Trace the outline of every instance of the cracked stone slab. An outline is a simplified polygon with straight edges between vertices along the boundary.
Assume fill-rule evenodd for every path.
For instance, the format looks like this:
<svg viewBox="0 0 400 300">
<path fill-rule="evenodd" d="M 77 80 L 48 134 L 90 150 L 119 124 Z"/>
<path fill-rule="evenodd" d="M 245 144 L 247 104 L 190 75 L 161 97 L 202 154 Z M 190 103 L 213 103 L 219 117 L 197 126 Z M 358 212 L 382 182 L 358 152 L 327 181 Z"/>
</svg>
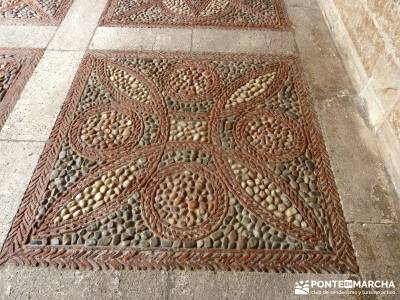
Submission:
<svg viewBox="0 0 400 300">
<path fill-rule="evenodd" d="M 11 50 L 13 49 L 0 49 L 0 131 L 3 126 L 8 116 L 12 110 L 21 92 L 36 66 L 43 53 L 43 50 L 35 49 Z"/>
<path fill-rule="evenodd" d="M 61 23 L 73 1 L 74 0 L 4 0 L 0 2 L 0 24 L 5 25 L 57 25 Z"/>
<path fill-rule="evenodd" d="M 126 0 L 109 0 L 108 5 L 99 24 L 105 26 L 115 26 L 122 27 L 126 26 L 137 27 L 199 27 L 261 29 L 288 30 L 288 21 L 283 0 L 266 0 L 246 1 L 224 0 L 166 0 L 158 1 L 138 0 L 134 1 Z"/>
<path fill-rule="evenodd" d="M 83 61 L 42 154 L 0 255 L 0 262 L 20 265 L 51 266 L 85 269 L 189 269 L 250 271 L 330 273 L 356 273 L 358 269 L 323 140 L 307 88 L 303 81 L 298 59 L 292 56 L 249 55 L 90 51 Z"/>
</svg>

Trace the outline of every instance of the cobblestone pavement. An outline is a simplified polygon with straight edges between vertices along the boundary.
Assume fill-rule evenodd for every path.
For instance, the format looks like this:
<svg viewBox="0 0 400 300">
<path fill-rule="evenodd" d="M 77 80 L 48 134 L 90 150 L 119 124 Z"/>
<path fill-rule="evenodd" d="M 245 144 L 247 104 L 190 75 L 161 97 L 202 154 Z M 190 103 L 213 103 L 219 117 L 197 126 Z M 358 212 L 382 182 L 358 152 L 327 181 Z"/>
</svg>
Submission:
<svg viewBox="0 0 400 300">
<path fill-rule="evenodd" d="M 365 125 L 355 106 L 356 97 L 315 1 L 270 1 L 249 3 L 237 1 L 161 1 L 148 6 L 139 1 L 76 0 L 72 1 L 0 1 L 0 97 L 2 128 L 0 132 L 0 244 L 0 299 L 124 299 L 133 297 L 139 299 L 293 299 L 296 280 L 393 280 L 399 285 L 400 226 L 398 219 L 398 200 L 392 190 L 378 152 L 374 136 Z M 238 19 L 236 5 L 247 7 L 250 18 Z M 342 295 L 343 299 L 363 299 L 367 296 Z M 202 22 L 204 12 L 219 16 Z M 167 22 L 164 14 L 169 10 L 176 15 Z M 252 15 L 252 9 L 261 13 Z"/>
<path fill-rule="evenodd" d="M 2 0 L 0 3 L 0 24 L 40 25 L 58 25 L 64 17 L 67 11 L 72 4 L 72 0 Z"/>
<path fill-rule="evenodd" d="M 156 26 L 165 25 L 176 27 L 189 27 L 198 26 L 209 27 L 252 28 L 287 29 L 288 22 L 282 0 L 252 1 L 222 0 L 202 1 L 183 0 L 143 1 L 127 1 L 111 0 L 101 20 L 101 25 L 126 26 L 148 26 L 152 27 Z"/>
</svg>

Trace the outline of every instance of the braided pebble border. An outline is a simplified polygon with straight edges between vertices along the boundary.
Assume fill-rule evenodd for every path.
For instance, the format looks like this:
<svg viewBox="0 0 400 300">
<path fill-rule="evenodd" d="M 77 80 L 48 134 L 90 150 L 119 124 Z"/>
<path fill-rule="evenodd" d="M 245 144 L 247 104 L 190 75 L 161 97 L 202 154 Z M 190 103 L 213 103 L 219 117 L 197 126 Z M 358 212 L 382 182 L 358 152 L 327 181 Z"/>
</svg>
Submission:
<svg viewBox="0 0 400 300">
<path fill-rule="evenodd" d="M 56 13 L 52 17 L 42 11 L 39 7 L 34 11 L 38 13 L 39 18 L 12 18 L 0 17 L 0 25 L 26 25 L 49 26 L 58 26 L 62 21 L 67 13 L 73 2 L 73 0 L 61 0 L 63 1 L 57 9 Z M 34 0 L 24 0 L 30 7 L 38 7 Z"/>
<path fill-rule="evenodd" d="M 21 69 L 14 80 L 4 96 L 4 98 L 0 100 L 0 130 L 4 125 L 8 116 L 11 112 L 15 105 L 25 85 L 29 79 L 33 72 L 37 64 L 44 53 L 43 49 L 0 49 L 0 54 L 14 55 L 16 60 L 22 61 L 25 60 Z"/>
<path fill-rule="evenodd" d="M 99 22 L 99 26 L 114 27 L 138 27 L 151 28 L 155 27 L 190 28 L 197 27 L 201 28 L 222 29 L 230 29 L 253 30 L 261 30 L 265 29 L 277 31 L 289 31 L 290 23 L 288 16 L 283 0 L 272 0 L 276 9 L 277 19 L 280 20 L 276 23 L 270 22 L 269 24 L 255 25 L 242 23 L 233 25 L 227 24 L 210 24 L 207 19 L 202 22 L 195 22 L 182 19 L 182 21 L 175 23 L 170 22 L 167 20 L 149 23 L 128 21 L 113 18 L 114 11 L 117 9 L 119 0 L 109 0 Z M 157 3 L 161 1 L 158 0 L 151 0 Z"/>
<path fill-rule="evenodd" d="M 161 269 L 165 270 L 178 269 L 187 269 L 278 272 L 307 273 L 358 273 L 358 268 L 330 165 L 329 159 L 315 112 L 312 105 L 308 88 L 302 81 L 303 76 L 298 58 L 291 56 L 277 56 L 234 54 L 195 54 L 148 52 L 126 52 L 90 51 L 83 61 L 60 113 L 23 198 L 0 255 L 0 265 L 7 262 L 17 265 L 42 266 L 77 269 Z M 138 55 L 149 58 L 153 57 L 178 59 L 183 58 L 196 58 L 236 60 L 244 61 L 256 58 L 290 63 L 293 68 L 295 84 L 304 118 L 304 125 L 310 136 L 310 147 L 315 160 L 319 189 L 322 194 L 321 206 L 327 214 L 329 230 L 328 237 L 333 251 L 273 250 L 261 250 L 253 249 L 239 250 L 217 249 L 129 249 L 125 250 L 100 247 L 63 246 L 25 247 L 31 234 L 35 211 L 49 181 L 49 174 L 61 146 L 61 141 L 68 133 L 73 117 L 73 110 L 79 99 L 90 73 L 93 59 L 127 56 Z"/>
</svg>

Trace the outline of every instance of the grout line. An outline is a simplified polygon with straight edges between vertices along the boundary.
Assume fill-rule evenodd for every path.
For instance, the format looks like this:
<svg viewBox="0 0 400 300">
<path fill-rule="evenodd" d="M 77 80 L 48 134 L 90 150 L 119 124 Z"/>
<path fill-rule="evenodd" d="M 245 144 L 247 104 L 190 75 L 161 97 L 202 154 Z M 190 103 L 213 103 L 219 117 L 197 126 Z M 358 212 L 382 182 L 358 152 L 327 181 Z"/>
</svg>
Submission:
<svg viewBox="0 0 400 300">
<path fill-rule="evenodd" d="M 189 53 L 191 53 L 193 49 L 193 39 L 194 31 L 195 30 L 191 29 L 191 33 L 190 44 L 190 48 Z"/>
<path fill-rule="evenodd" d="M 155 50 L 155 46 L 157 41 L 157 38 L 160 32 L 160 28 L 156 28 L 155 31 L 154 39 L 152 44 L 151 49 L 153 51 Z M 146 49 L 143 47 L 142 47 L 142 48 Z"/>
<path fill-rule="evenodd" d="M 45 143 L 48 141 L 40 140 L 26 140 L 22 139 L 20 140 L 12 139 L 0 139 L 0 143 L 2 142 L 19 143 Z"/>
<path fill-rule="evenodd" d="M 46 45 L 44 49 L 45 49 L 46 51 L 49 46 L 51 42 L 54 38 L 56 34 L 60 27 L 61 26 L 57 26 L 57 28 L 53 33 L 49 40 L 48 40 Z"/>
<path fill-rule="evenodd" d="M 396 221 L 384 223 L 376 222 L 366 222 L 352 221 L 348 221 L 347 224 L 350 225 L 400 225 L 400 223 L 399 223 Z"/>
<path fill-rule="evenodd" d="M 87 44 L 85 50 L 86 53 L 89 49 L 90 51 L 90 46 L 96 33 L 98 28 L 99 28 L 99 23 L 101 19 L 102 15 L 101 14 L 96 24 L 96 26 L 93 31 L 88 43 Z"/>
<path fill-rule="evenodd" d="M 289 9 L 290 8 L 300 9 L 309 10 L 319 10 L 319 8 L 317 7 L 304 6 L 296 4 L 292 5 L 287 5 L 286 3 L 286 7 Z"/>
<path fill-rule="evenodd" d="M 72 52 L 84 52 L 88 49 L 87 48 L 85 49 L 75 49 L 71 50 L 67 49 L 46 49 L 46 52 L 67 52 L 65 53 Z"/>
</svg>

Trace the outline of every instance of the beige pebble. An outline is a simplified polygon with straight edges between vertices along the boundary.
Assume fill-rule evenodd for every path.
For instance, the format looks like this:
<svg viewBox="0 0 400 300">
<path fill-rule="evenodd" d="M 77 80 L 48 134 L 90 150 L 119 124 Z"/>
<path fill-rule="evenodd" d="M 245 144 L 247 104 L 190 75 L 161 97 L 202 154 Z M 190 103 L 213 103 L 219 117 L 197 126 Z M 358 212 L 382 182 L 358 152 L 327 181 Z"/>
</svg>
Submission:
<svg viewBox="0 0 400 300">
<path fill-rule="evenodd" d="M 286 210 L 286 206 L 282 203 L 278 204 L 278 211 L 280 212 L 284 212 Z"/>
<path fill-rule="evenodd" d="M 94 199 L 97 201 L 101 201 L 99 200 L 103 199 L 103 193 L 102 195 L 99 191 L 99 193 L 96 193 L 94 197 Z"/>
<path fill-rule="evenodd" d="M 297 212 L 296 208 L 292 206 L 293 207 L 288 208 L 285 212 L 286 216 L 289 217 L 290 217 L 296 214 Z"/>
</svg>

